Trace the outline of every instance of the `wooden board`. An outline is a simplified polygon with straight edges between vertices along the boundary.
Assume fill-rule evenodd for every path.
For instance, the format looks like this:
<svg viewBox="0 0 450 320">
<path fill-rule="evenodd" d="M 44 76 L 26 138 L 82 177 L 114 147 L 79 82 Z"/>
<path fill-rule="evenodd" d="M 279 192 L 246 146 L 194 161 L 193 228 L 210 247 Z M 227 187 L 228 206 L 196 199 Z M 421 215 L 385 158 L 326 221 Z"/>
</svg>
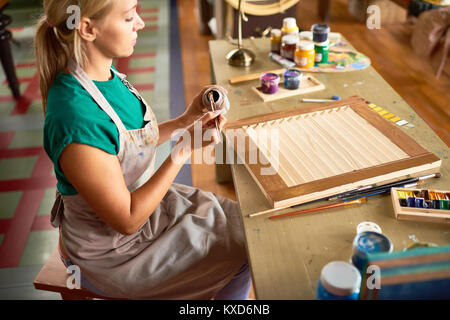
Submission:
<svg viewBox="0 0 450 320">
<path fill-rule="evenodd" d="M 391 195 L 395 216 L 397 220 L 405 220 L 427 222 L 446 223 L 450 223 L 450 210 L 442 210 L 426 208 L 420 208 L 404 207 L 400 206 L 397 190 L 422 191 L 419 189 L 392 188 Z M 433 191 L 447 193 L 450 191 L 435 190 Z"/>
<path fill-rule="evenodd" d="M 372 271 L 362 273 L 362 284 L 359 299 L 368 300 L 380 299 L 383 300 L 425 300 L 450 299 L 450 252 L 450 245 L 443 245 L 434 247 L 421 247 L 410 250 L 403 250 L 395 252 L 369 253 L 367 259 L 364 270 L 370 267 Z M 377 272 L 379 286 L 370 286 L 367 284 L 374 284 L 373 278 L 374 272 L 374 267 Z"/>
<path fill-rule="evenodd" d="M 281 80 L 279 85 L 278 90 L 275 94 L 267 94 L 263 93 L 260 89 L 256 87 L 252 87 L 252 90 L 265 102 L 273 101 L 290 97 L 298 95 L 305 94 L 317 91 L 323 90 L 325 89 L 325 85 L 313 77 L 309 75 L 304 75 L 301 80 L 299 88 L 295 90 L 289 90 L 285 88 Z"/>
<path fill-rule="evenodd" d="M 407 135 L 367 106 L 364 99 L 356 96 L 338 102 L 326 103 L 305 108 L 272 113 L 229 122 L 226 126 L 225 133 L 228 142 L 234 149 L 253 177 L 273 208 L 283 208 L 312 201 L 367 185 L 385 183 L 403 179 L 407 176 L 414 177 L 424 174 L 439 172 L 441 161 L 438 157 L 426 150 Z"/>
</svg>

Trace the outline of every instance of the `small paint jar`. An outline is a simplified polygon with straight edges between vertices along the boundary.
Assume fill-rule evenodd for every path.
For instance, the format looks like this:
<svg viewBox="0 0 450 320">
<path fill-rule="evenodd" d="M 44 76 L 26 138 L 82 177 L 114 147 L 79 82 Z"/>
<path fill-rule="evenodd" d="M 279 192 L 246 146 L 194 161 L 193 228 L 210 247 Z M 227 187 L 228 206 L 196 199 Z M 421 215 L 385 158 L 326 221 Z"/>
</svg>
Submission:
<svg viewBox="0 0 450 320">
<path fill-rule="evenodd" d="M 315 43 L 315 62 L 319 64 L 322 63 L 328 63 L 329 47 L 329 42 L 327 39 L 327 41 L 320 43 Z"/>
<path fill-rule="evenodd" d="M 280 75 L 273 73 L 266 73 L 262 75 L 261 75 L 260 79 L 261 83 L 261 91 L 266 94 L 273 94 L 277 92 L 280 79 Z"/>
<path fill-rule="evenodd" d="M 285 36 L 286 35 L 292 35 L 298 38 L 299 34 L 299 29 L 296 22 L 296 19 L 292 17 L 288 17 L 283 19 L 283 22 L 281 30 L 281 37 Z"/>
<path fill-rule="evenodd" d="M 209 93 L 212 92 L 213 94 L 214 102 L 217 109 L 222 111 L 222 114 L 226 114 L 229 111 L 230 107 L 230 103 L 224 89 L 219 87 L 212 87 L 207 89 L 206 89 L 202 97 L 202 103 L 205 108 L 209 111 L 213 111 L 209 109 L 211 109 L 211 104 L 209 98 Z"/>
<path fill-rule="evenodd" d="M 287 69 L 283 74 L 284 82 L 283 82 L 285 90 L 286 89 L 291 90 L 295 90 L 299 88 L 303 74 L 299 70 L 293 69 Z"/>
<path fill-rule="evenodd" d="M 418 208 L 424 208 L 425 206 L 425 202 L 424 198 L 415 198 L 415 207 Z"/>
<path fill-rule="evenodd" d="M 433 200 L 432 201 L 432 208 L 435 209 L 441 209 L 441 205 L 440 200 L 435 200 L 437 199 Z"/>
<path fill-rule="evenodd" d="M 314 66 L 315 58 L 315 52 L 314 43 L 309 41 L 299 41 L 296 46 L 296 48 L 294 60 L 298 66 L 302 67 L 303 68 L 309 68 Z"/>
<path fill-rule="evenodd" d="M 320 277 L 318 281 L 316 296 L 317 300 L 356 300 L 358 299 L 361 283 L 361 275 L 358 270 L 352 264 L 341 261 L 334 261 L 329 263 L 322 268 Z"/>
<path fill-rule="evenodd" d="M 320 43 L 324 42 L 328 40 L 328 35 L 330 31 L 330 27 L 328 25 L 322 24 L 314 24 L 311 29 L 313 37 L 313 41 L 319 43 Z"/>
<path fill-rule="evenodd" d="M 409 197 L 405 200 L 407 200 L 407 207 L 414 207 L 416 206 L 415 197 Z"/>
<path fill-rule="evenodd" d="M 369 231 L 365 231 L 356 235 L 353 242 L 353 254 L 351 260 L 353 264 L 361 273 L 361 274 L 365 274 L 365 270 L 367 262 L 367 254 L 371 253 L 386 252 L 393 252 L 393 245 L 389 238 L 384 235 L 377 232 Z"/>
<path fill-rule="evenodd" d="M 281 46 L 281 30 L 279 29 L 272 29 L 271 32 L 271 36 L 270 40 L 271 44 L 271 52 L 275 53 L 280 54 Z"/>
<path fill-rule="evenodd" d="M 287 35 L 282 37 L 281 50 L 280 49 L 281 55 L 282 57 L 292 61 L 294 61 L 294 56 L 298 39 L 296 36 L 291 35 Z"/>
</svg>

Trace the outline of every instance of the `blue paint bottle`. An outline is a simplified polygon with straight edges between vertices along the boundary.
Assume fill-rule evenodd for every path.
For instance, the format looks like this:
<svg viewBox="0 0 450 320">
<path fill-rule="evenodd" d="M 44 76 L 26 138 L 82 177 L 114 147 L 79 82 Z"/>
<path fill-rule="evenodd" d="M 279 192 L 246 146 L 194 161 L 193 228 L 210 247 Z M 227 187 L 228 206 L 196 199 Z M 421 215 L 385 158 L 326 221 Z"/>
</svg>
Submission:
<svg viewBox="0 0 450 320">
<path fill-rule="evenodd" d="M 299 88 L 301 82 L 302 76 L 302 72 L 298 70 L 294 69 L 288 69 L 283 73 L 284 83 L 284 88 L 290 90 L 295 90 Z"/>
<path fill-rule="evenodd" d="M 415 198 L 415 207 L 420 208 L 426 208 L 424 199 L 422 198 Z"/>
<path fill-rule="evenodd" d="M 361 276 L 358 270 L 354 266 L 347 262 L 339 261 L 334 261 L 329 263 L 324 267 L 322 268 L 321 275 L 318 282 L 316 297 L 319 300 L 357 300 L 359 295 L 361 280 Z"/>
<path fill-rule="evenodd" d="M 351 259 L 354 266 L 363 274 L 365 273 L 364 266 L 367 261 L 367 253 L 388 252 L 393 252 L 393 245 L 391 241 L 385 235 L 375 232 L 370 231 L 366 231 L 358 234 L 354 239 L 353 244 L 353 255 Z"/>
<path fill-rule="evenodd" d="M 407 206 L 410 207 L 415 207 L 416 205 L 415 197 L 408 197 L 407 200 Z"/>
</svg>

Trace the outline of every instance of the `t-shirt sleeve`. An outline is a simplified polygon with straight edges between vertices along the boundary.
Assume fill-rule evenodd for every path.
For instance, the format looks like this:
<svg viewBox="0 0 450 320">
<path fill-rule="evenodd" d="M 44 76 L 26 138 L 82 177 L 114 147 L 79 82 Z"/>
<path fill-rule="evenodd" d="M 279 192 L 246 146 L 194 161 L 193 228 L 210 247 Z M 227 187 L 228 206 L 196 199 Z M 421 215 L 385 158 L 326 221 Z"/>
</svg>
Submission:
<svg viewBox="0 0 450 320">
<path fill-rule="evenodd" d="M 112 127 L 109 120 L 99 119 L 87 118 L 81 114 L 66 114 L 60 113 L 46 117 L 44 129 L 44 146 L 47 153 L 57 169 L 60 169 L 58 162 L 60 156 L 65 147 L 72 143 L 78 143 L 87 145 L 98 148 L 110 154 L 117 155 L 118 151 L 117 140 L 118 138 L 113 135 L 118 134 L 116 128 Z"/>
</svg>

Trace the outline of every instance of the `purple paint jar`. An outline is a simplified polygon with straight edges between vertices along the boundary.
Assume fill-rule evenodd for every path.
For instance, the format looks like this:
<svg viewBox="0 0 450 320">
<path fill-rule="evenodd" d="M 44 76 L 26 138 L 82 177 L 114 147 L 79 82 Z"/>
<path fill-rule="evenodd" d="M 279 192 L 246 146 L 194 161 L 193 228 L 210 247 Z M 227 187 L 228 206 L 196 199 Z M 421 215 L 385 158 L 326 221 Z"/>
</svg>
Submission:
<svg viewBox="0 0 450 320">
<path fill-rule="evenodd" d="M 272 94 L 276 93 L 278 89 L 278 85 L 280 80 L 280 76 L 274 73 L 266 73 L 262 75 L 261 76 L 260 78 L 261 82 L 261 91 L 266 94 Z"/>
</svg>

